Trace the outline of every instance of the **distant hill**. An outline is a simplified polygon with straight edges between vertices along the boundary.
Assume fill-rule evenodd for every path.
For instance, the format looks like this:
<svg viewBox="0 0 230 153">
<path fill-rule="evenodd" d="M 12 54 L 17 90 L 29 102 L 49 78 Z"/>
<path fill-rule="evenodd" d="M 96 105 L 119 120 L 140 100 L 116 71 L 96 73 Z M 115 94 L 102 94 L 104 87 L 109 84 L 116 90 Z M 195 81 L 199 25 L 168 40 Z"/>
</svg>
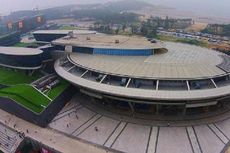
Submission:
<svg viewBox="0 0 230 153">
<path fill-rule="evenodd" d="M 139 10 L 145 7 L 153 6 L 153 5 L 146 2 L 134 0 L 121 0 L 123 1 L 110 2 L 106 3 L 103 5 L 101 6 L 105 9 L 106 9 L 116 12 L 128 11 L 133 10 Z"/>
<path fill-rule="evenodd" d="M 10 20 L 14 20 L 12 21 L 18 20 L 25 17 L 30 17 L 35 15 L 39 13 L 38 12 L 46 16 L 47 19 L 54 19 L 70 17 L 71 16 L 73 12 L 77 11 L 82 10 L 82 13 L 86 12 L 86 10 L 92 10 L 102 12 L 114 12 L 118 13 L 119 12 L 123 12 L 133 10 L 138 10 L 148 6 L 151 6 L 151 4 L 142 1 L 132 0 L 120 0 L 122 1 L 110 2 L 102 4 L 98 3 L 94 4 L 86 4 L 70 5 L 57 7 L 45 9 L 44 10 L 34 11 L 31 10 L 21 11 L 14 12 L 9 15 L 4 17 L 2 21 L 6 22 Z"/>
<path fill-rule="evenodd" d="M 22 18 L 27 17 L 31 17 L 36 15 L 37 13 L 35 11 L 29 10 L 22 10 L 24 11 L 19 11 L 11 13 L 10 15 L 6 16 L 3 17 L 3 22 L 7 22 L 11 20 L 12 21 L 16 21 Z"/>
<path fill-rule="evenodd" d="M 81 15 L 89 10 L 96 12 L 99 12 L 104 13 L 109 12 L 111 15 L 111 12 L 115 13 L 126 12 L 133 12 L 133 13 L 145 15 L 145 17 L 156 16 L 165 18 L 164 17 L 168 16 L 174 18 L 193 18 L 195 21 L 209 23 L 230 23 L 230 19 L 228 18 L 214 17 L 208 17 L 201 14 L 196 14 L 193 12 L 188 11 L 190 10 L 181 10 L 173 6 L 176 5 L 173 0 L 167 0 L 174 5 L 170 5 L 170 7 L 167 7 L 168 3 L 165 3 L 166 0 L 159 0 L 157 1 L 161 1 L 163 2 L 157 4 L 162 4 L 160 5 L 153 5 L 153 4 L 152 0 L 145 0 L 150 2 L 143 2 L 143 0 L 122 0 L 120 1 L 110 2 L 102 4 L 102 3 L 89 4 L 85 4 L 69 5 L 51 8 L 46 9 L 37 11 L 28 10 L 24 11 L 19 11 L 12 13 L 8 16 L 3 17 L 3 22 L 8 22 L 6 21 L 12 20 L 14 21 L 20 19 L 24 17 L 29 17 L 38 14 L 38 12 L 46 16 L 47 20 L 52 19 L 66 18 L 73 17 L 73 12 L 79 12 L 79 10 L 83 10 L 81 11 Z"/>
</svg>

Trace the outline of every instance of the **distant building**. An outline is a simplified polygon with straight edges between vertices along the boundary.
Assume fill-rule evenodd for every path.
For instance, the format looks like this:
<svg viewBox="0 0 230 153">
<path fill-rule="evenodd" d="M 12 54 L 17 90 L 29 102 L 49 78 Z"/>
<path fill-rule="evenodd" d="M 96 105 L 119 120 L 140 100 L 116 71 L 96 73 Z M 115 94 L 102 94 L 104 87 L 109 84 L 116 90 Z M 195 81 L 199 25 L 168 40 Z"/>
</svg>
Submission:
<svg viewBox="0 0 230 153">
<path fill-rule="evenodd" d="M 35 29 L 38 27 L 39 27 L 45 24 L 46 22 L 45 16 L 41 15 L 37 15 L 32 17 L 27 17 L 20 19 L 17 21 L 13 21 L 9 20 L 5 25 L 6 29 L 6 32 L 10 33 L 11 32 L 16 32 L 14 31 L 21 33 L 25 33 Z"/>
<path fill-rule="evenodd" d="M 19 42 L 20 42 L 20 34 L 17 32 L 13 32 L 11 33 L 0 35 L 0 46 L 11 46 Z"/>
</svg>

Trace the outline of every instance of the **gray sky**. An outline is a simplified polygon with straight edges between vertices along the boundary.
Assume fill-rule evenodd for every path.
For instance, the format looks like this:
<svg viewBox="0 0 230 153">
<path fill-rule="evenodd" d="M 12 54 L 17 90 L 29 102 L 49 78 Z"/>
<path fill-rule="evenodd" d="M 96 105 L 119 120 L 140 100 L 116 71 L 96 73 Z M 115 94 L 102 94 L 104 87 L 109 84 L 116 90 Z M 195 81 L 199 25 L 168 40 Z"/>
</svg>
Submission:
<svg viewBox="0 0 230 153">
<path fill-rule="evenodd" d="M 82 4 L 91 3 L 108 2 L 112 0 L 0 0 L 0 14 L 7 14 L 13 11 L 20 10 L 28 10 L 28 9 L 32 10 L 32 9 L 37 7 L 40 9 L 48 8 L 52 7 L 65 5 L 72 4 Z"/>
<path fill-rule="evenodd" d="M 173 7 L 178 9 L 196 13 L 198 14 L 205 15 L 217 16 L 224 17 L 230 17 L 230 0 L 146 0 L 150 2 L 152 1 L 156 4 L 165 5 Z"/>
<path fill-rule="evenodd" d="M 182 10 L 186 10 L 192 12 L 193 12 L 204 15 L 212 15 L 226 17 L 230 17 L 230 8 L 229 10 L 230 4 L 230 0 L 144 0 L 152 3 L 156 5 L 161 5 L 173 7 Z M 40 9 L 42 9 L 57 6 L 65 5 L 70 4 L 77 4 L 82 3 L 80 4 L 91 3 L 99 3 L 111 1 L 116 1 L 114 0 L 0 0 L 0 14 L 7 14 L 13 11 L 20 10 L 30 9 L 30 10 L 37 7 Z"/>
</svg>

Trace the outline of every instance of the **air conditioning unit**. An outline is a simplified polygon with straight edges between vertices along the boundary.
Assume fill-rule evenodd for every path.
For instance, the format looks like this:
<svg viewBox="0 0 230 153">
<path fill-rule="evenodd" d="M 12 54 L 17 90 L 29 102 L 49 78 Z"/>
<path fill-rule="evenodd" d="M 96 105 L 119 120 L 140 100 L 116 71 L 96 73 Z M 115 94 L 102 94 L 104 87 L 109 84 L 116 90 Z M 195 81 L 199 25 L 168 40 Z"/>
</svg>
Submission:
<svg viewBox="0 0 230 153">
<path fill-rule="evenodd" d="M 119 40 L 115 40 L 115 43 L 118 44 L 119 42 Z"/>
<path fill-rule="evenodd" d="M 74 35 L 73 31 L 70 31 L 68 34 L 69 37 L 72 38 L 74 37 Z"/>
</svg>

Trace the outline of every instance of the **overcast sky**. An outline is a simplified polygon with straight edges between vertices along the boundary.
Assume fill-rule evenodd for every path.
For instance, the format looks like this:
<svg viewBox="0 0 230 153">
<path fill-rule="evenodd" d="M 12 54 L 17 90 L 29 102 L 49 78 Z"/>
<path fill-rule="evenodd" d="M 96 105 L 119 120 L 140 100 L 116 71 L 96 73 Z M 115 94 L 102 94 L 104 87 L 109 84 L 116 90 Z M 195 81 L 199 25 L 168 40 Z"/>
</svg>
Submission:
<svg viewBox="0 0 230 153">
<path fill-rule="evenodd" d="M 13 11 L 20 10 L 24 10 L 29 9 L 31 10 L 37 7 L 40 9 L 48 8 L 52 7 L 65 5 L 72 4 L 92 3 L 99 2 L 107 2 L 112 0 L 0 0 L 0 13 L 3 14 L 9 13 Z"/>
<path fill-rule="evenodd" d="M 141 0 L 143 1 L 147 1 L 152 3 L 156 5 L 161 5 L 168 6 L 183 10 L 186 10 L 199 13 L 210 15 L 215 15 L 225 17 L 230 17 L 230 0 Z M 116 1 L 114 0 L 0 0 L 0 14 L 7 14 L 13 11 L 20 10 L 30 9 L 31 10 L 34 8 L 39 7 L 37 8 L 42 9 L 57 6 L 72 4 L 87 3 L 102 3 L 110 1 Z"/>
</svg>

